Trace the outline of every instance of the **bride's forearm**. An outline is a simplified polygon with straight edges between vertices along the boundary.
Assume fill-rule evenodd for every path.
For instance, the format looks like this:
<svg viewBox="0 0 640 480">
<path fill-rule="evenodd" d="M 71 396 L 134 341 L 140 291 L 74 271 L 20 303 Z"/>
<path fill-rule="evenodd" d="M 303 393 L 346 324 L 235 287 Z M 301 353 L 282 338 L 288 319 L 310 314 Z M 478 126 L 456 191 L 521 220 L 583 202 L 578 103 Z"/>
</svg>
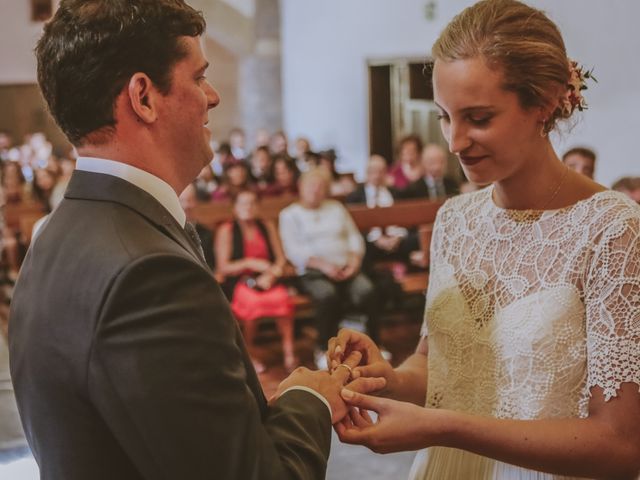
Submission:
<svg viewBox="0 0 640 480">
<path fill-rule="evenodd" d="M 409 402 L 423 407 L 425 404 L 427 384 L 427 358 L 423 353 L 416 352 L 408 358 L 405 362 L 395 369 L 397 380 L 396 384 L 390 392 L 389 397 L 397 400 Z"/>
<path fill-rule="evenodd" d="M 465 450 L 504 462 L 535 470 L 561 475 L 600 478 L 636 479 L 640 468 L 640 452 L 636 440 L 615 431 L 608 423 L 591 418 L 581 419 L 531 420 L 527 421 L 489 418 L 448 411 L 437 411 L 436 420 L 440 425 L 427 425 L 435 420 L 433 416 L 427 414 L 424 419 L 425 431 L 440 432 L 441 438 L 432 443 Z M 425 438 L 426 445 L 434 440 Z"/>
</svg>

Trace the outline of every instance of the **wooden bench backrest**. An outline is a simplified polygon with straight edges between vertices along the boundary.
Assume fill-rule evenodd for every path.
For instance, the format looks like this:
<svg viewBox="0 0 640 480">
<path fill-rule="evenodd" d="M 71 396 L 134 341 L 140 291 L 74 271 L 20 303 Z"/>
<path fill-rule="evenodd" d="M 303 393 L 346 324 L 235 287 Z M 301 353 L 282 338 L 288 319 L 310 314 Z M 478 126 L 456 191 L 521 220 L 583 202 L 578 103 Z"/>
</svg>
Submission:
<svg viewBox="0 0 640 480">
<path fill-rule="evenodd" d="M 435 220 L 436 214 L 442 203 L 424 200 L 402 200 L 389 207 L 383 207 L 369 208 L 364 205 L 348 205 L 347 208 L 353 217 L 356 224 L 361 231 L 367 231 L 374 227 L 383 227 L 393 225 L 404 227 L 413 227 L 432 224 Z M 193 219 L 213 230 L 221 222 L 233 219 L 231 202 L 218 202 L 216 203 L 201 204 L 193 209 Z M 280 211 L 295 201 L 295 196 L 268 198 L 262 200 L 260 207 L 260 218 L 277 222 Z"/>
<path fill-rule="evenodd" d="M 354 219 L 356 224 L 361 231 L 367 231 L 374 227 L 384 227 L 393 225 L 403 227 L 416 227 L 422 225 L 426 225 L 433 224 L 438 210 L 443 203 L 424 200 L 406 200 L 395 202 L 391 207 L 383 207 L 369 208 L 364 205 L 349 205 L 348 209 Z"/>
</svg>

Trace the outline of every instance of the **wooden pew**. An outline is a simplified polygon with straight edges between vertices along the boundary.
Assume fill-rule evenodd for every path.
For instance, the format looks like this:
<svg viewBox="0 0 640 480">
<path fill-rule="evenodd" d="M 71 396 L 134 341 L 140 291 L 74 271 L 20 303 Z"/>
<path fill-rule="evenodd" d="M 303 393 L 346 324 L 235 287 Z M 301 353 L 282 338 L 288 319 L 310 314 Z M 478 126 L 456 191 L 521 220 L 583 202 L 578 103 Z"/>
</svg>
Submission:
<svg viewBox="0 0 640 480">
<path fill-rule="evenodd" d="M 364 205 L 353 205 L 348 208 L 356 224 L 361 231 L 366 232 L 375 227 L 398 226 L 408 228 L 418 228 L 420 250 L 421 256 L 420 266 L 428 267 L 432 228 L 438 210 L 443 202 L 437 202 L 425 200 L 405 200 L 397 201 L 390 207 L 382 207 L 368 208 Z M 408 294 L 421 294 L 426 290 L 428 281 L 428 271 L 407 273 L 396 279 L 401 285 L 404 292 Z"/>
<path fill-rule="evenodd" d="M 194 207 L 192 214 L 194 220 L 213 230 L 221 223 L 233 219 L 232 205 L 230 201 L 221 201 L 219 202 L 203 203 Z M 287 196 L 268 197 L 261 200 L 259 207 L 259 217 L 266 220 L 272 220 L 277 222 L 280 211 L 297 200 L 296 196 L 285 195 Z"/>
</svg>

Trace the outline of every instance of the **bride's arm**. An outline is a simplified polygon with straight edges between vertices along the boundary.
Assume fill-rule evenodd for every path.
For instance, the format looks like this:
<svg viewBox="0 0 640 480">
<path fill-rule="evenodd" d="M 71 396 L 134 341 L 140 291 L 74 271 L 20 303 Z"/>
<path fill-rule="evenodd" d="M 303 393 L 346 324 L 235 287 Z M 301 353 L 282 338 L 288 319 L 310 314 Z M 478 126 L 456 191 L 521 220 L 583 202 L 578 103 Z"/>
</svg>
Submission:
<svg viewBox="0 0 640 480">
<path fill-rule="evenodd" d="M 592 395 L 589 405 L 589 417 L 582 419 L 535 420 L 513 420 L 482 417 L 446 410 L 423 408 L 407 403 L 357 394 L 350 398 L 345 395 L 345 399 L 349 404 L 378 412 L 378 423 L 372 423 L 365 413 L 361 416 L 352 415 L 353 425 L 337 424 L 336 429 L 342 441 L 364 445 L 379 453 L 418 449 L 431 446 L 443 446 L 462 449 L 504 462 L 535 470 L 561 475 L 597 478 L 636 479 L 640 471 L 640 394 L 638 384 L 626 383 L 621 386 L 617 396 L 605 402 L 602 389 L 596 387 L 591 390 Z"/>
</svg>

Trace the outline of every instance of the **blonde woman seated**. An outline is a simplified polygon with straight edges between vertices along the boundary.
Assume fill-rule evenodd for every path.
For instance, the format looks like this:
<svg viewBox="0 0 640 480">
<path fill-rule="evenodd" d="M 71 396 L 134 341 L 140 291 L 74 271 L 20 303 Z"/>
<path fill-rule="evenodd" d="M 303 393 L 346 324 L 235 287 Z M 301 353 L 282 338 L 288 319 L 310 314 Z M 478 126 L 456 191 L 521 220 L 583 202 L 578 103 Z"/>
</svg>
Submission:
<svg viewBox="0 0 640 480">
<path fill-rule="evenodd" d="M 220 226 L 216 234 L 215 245 L 215 255 L 218 274 L 224 275 L 223 289 L 230 300 L 233 313 L 242 326 L 248 346 L 253 347 L 258 321 L 262 318 L 274 318 L 281 335 L 284 355 L 284 364 L 287 370 L 292 370 L 298 364 L 294 352 L 294 308 L 286 287 L 279 283 L 286 262 L 277 230 L 271 222 L 264 222 L 258 218 L 258 197 L 255 191 L 245 190 L 239 192 L 232 198 L 233 206 L 234 220 Z M 257 371 L 265 371 L 265 366 L 254 360 Z"/>
</svg>

